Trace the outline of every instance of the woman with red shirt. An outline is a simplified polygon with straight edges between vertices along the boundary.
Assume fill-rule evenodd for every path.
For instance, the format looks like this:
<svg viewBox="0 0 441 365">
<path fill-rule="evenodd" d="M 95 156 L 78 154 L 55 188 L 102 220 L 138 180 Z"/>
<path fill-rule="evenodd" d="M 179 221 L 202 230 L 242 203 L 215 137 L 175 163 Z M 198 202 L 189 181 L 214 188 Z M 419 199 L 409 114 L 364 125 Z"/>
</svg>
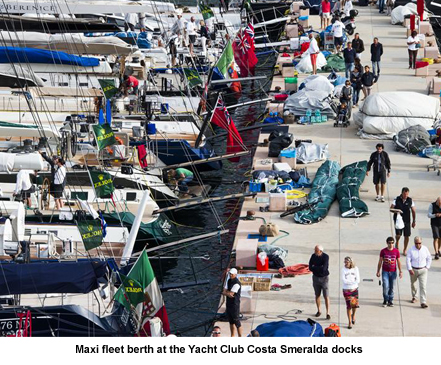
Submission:
<svg viewBox="0 0 441 365">
<path fill-rule="evenodd" d="M 324 29 L 329 25 L 331 17 L 331 2 L 328 0 L 323 0 L 321 3 L 321 28 Z"/>
</svg>

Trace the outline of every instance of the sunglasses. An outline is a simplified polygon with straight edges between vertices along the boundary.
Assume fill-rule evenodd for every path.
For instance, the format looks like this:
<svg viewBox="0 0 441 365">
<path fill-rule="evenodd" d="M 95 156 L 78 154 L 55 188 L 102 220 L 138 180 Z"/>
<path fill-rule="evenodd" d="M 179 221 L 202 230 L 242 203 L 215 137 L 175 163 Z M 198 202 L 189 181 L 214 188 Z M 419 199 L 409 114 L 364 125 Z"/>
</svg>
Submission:
<svg viewBox="0 0 441 365">
<path fill-rule="evenodd" d="M 386 243 L 388 244 L 394 244 L 394 241 L 390 241 L 388 242 Z"/>
<path fill-rule="evenodd" d="M 221 334 L 221 332 L 217 331 L 213 331 L 212 334 Z"/>
</svg>

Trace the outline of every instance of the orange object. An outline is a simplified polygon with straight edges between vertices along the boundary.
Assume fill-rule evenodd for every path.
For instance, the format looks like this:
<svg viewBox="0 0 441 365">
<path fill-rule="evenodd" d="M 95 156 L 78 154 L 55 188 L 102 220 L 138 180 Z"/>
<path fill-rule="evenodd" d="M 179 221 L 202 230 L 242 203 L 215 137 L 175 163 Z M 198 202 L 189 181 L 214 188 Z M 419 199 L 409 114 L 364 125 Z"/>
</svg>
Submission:
<svg viewBox="0 0 441 365">
<path fill-rule="evenodd" d="M 341 337 L 341 334 L 339 326 L 334 323 L 325 329 L 325 337 Z"/>
<path fill-rule="evenodd" d="M 262 263 L 258 256 L 256 256 L 256 267 L 257 271 L 268 271 L 269 269 L 269 260 L 267 256 L 265 259 L 265 263 L 263 266 Z"/>
</svg>

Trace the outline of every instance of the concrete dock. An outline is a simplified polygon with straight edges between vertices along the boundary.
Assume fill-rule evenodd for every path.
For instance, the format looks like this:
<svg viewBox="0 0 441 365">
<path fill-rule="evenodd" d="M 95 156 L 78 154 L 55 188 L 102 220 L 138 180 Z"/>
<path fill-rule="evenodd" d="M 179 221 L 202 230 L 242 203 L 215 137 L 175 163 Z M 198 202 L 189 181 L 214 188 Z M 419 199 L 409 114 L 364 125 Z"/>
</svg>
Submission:
<svg viewBox="0 0 441 365">
<path fill-rule="evenodd" d="M 411 304 L 410 278 L 405 265 L 405 257 L 401 258 L 403 277 L 395 288 L 394 308 L 383 308 L 382 288 L 376 275 L 377 266 L 380 250 L 386 246 L 385 241 L 388 236 L 395 236 L 394 227 L 389 207 L 395 197 L 399 195 L 402 187 L 407 186 L 416 205 L 417 224 L 412 233 L 411 246 L 416 235 L 422 236 L 424 245 L 433 253 L 432 236 L 427 211 L 429 204 L 441 195 L 441 177 L 432 171 L 428 172 L 427 167 L 431 160 L 395 151 L 393 142 L 389 140 L 383 142 L 391 158 L 392 170 L 388 180 L 385 203 L 374 201 L 376 195 L 371 175 L 364 180 L 359 197 L 369 206 L 370 215 L 357 219 L 340 217 L 338 203 L 334 202 L 327 217 L 321 222 L 307 226 L 294 223 L 292 215 L 282 219 L 277 212 L 259 212 L 259 207 L 267 204 L 257 204 L 253 198 L 247 198 L 243 206 L 241 216 L 245 216 L 247 210 L 255 210 L 257 215 L 277 224 L 281 230 L 289 231 L 289 236 L 279 239 L 275 244 L 289 251 L 285 266 L 308 262 L 316 244 L 324 245 L 324 250 L 330 257 L 330 279 L 331 320 L 325 320 L 326 313 L 322 297 L 322 317 L 317 319 L 324 328 L 331 323 L 337 323 L 341 328 L 343 336 L 437 336 L 441 334 L 441 260 L 434 261 L 428 275 L 427 299 L 429 308 L 422 309 L 419 302 Z M 356 20 L 357 32 L 364 41 L 366 50 L 362 55 L 361 64 L 371 66 L 369 47 L 376 36 L 385 48 L 381 63 L 381 77 L 372 92 L 397 91 L 412 91 L 427 94 L 427 83 L 425 77 L 415 77 L 415 71 L 408 69 L 407 35 L 404 26 L 390 25 L 390 17 L 379 13 L 377 7 L 354 7 L 360 11 Z M 272 279 L 272 283 L 291 284 L 292 288 L 279 291 L 253 291 L 254 313 L 245 313 L 242 325 L 245 336 L 259 324 L 270 321 L 315 318 L 316 309 L 311 275 L 302 275 L 294 278 Z M 349 128 L 334 128 L 332 120 L 323 124 L 309 125 L 290 125 L 289 129 L 296 139 L 312 139 L 313 143 L 329 144 L 330 159 L 339 162 L 342 167 L 354 162 L 368 159 L 378 141 L 361 139 L 356 135 L 357 129 L 353 122 Z M 357 311 L 356 323 L 351 330 L 347 329 L 346 305 L 342 294 L 340 274 L 345 256 L 351 256 L 360 270 L 361 282 L 359 287 L 360 307 Z M 240 221 L 238 227 L 236 241 L 250 233 L 255 233 L 262 222 L 258 220 L 254 222 Z M 255 163 L 267 157 L 268 147 L 258 147 L 254 159 Z M 306 165 L 312 181 L 321 162 Z M 308 18 L 314 29 L 319 29 L 320 19 L 316 14 Z M 222 336 L 229 336 L 228 322 L 217 322 L 222 330 Z M 309 75 L 302 74 L 299 79 L 299 83 Z M 403 237 L 400 243 L 400 252 L 403 246 Z M 278 82 L 275 76 L 273 86 Z M 268 135 L 261 135 L 261 141 Z M 275 239 L 269 238 L 269 243 Z"/>
</svg>

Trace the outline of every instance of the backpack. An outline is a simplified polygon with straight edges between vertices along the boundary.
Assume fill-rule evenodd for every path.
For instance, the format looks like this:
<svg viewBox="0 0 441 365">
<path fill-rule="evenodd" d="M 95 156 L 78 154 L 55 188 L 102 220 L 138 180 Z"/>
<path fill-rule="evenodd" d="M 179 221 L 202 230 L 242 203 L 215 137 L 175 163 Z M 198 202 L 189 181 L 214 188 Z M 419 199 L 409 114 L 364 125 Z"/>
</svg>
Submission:
<svg viewBox="0 0 441 365">
<path fill-rule="evenodd" d="M 339 326 L 333 323 L 328 327 L 325 330 L 325 337 L 341 337 L 341 334 Z"/>
</svg>

